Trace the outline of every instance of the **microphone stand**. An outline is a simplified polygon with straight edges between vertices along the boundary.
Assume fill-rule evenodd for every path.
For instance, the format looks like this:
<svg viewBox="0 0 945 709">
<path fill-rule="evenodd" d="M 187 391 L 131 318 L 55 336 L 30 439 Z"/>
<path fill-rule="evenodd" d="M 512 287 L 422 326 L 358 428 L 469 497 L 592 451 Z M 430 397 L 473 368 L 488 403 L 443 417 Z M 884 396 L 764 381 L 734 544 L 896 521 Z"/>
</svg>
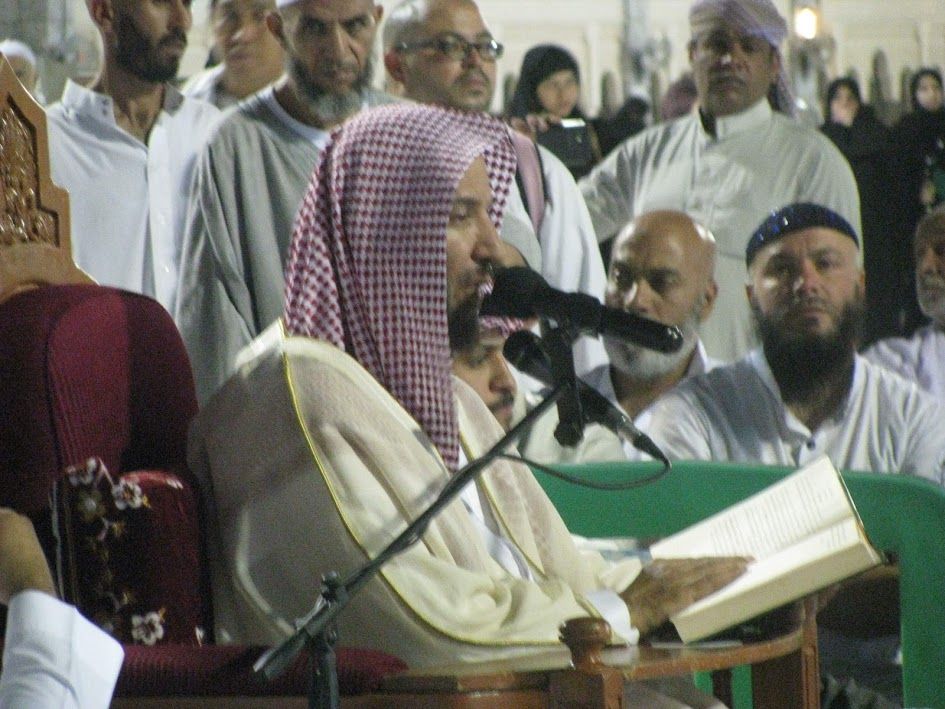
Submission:
<svg viewBox="0 0 945 709">
<path fill-rule="evenodd" d="M 309 709 L 338 709 L 340 701 L 334 645 L 338 637 L 336 619 L 354 595 L 392 558 L 420 540 L 430 523 L 444 507 L 455 499 L 463 488 L 510 445 L 515 441 L 570 388 L 575 389 L 566 381 L 562 381 L 532 410 L 481 457 L 467 464 L 450 479 L 431 504 L 373 559 L 342 580 L 336 572 L 330 572 L 323 577 L 320 596 L 312 610 L 304 617 L 296 622 L 296 632 L 279 645 L 267 651 L 254 664 L 254 672 L 261 672 L 269 682 L 282 674 L 307 644 L 313 660 L 313 681 L 309 696 Z"/>
</svg>

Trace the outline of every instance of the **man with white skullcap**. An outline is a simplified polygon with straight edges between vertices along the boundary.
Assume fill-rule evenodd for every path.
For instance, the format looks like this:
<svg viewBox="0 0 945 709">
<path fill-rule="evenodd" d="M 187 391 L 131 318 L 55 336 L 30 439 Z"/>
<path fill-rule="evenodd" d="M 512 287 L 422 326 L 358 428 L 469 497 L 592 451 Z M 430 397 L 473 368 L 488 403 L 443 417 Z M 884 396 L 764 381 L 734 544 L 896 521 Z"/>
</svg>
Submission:
<svg viewBox="0 0 945 709">
<path fill-rule="evenodd" d="M 4 56 L 11 65 L 17 77 L 21 83 L 40 104 L 45 103 L 38 86 L 39 75 L 36 55 L 28 45 L 21 41 L 13 39 L 6 39 L 0 42 L 0 55 Z"/>
<path fill-rule="evenodd" d="M 205 401 L 233 371 L 237 353 L 281 314 L 284 288 L 283 272 L 294 219 L 306 185 L 331 129 L 362 109 L 394 100 L 371 89 L 373 43 L 383 7 L 372 0 L 278 0 L 276 9 L 267 15 L 267 26 L 285 49 L 285 73 L 273 84 L 242 102 L 220 122 L 200 157 L 190 203 L 182 260 L 179 303 L 175 316 L 192 360 L 199 401 Z"/>
<path fill-rule="evenodd" d="M 296 222 L 288 265 L 284 320 L 255 341 L 252 355 L 203 410 L 195 423 L 189 458 L 198 476 L 210 480 L 216 512 L 209 514 L 218 637 L 271 643 L 292 632 L 292 621 L 314 604 L 319 576 L 332 568 L 347 573 L 371 558 L 434 498 L 463 463 L 483 453 L 503 432 L 476 392 L 450 375 L 450 347 L 459 337 L 457 322 L 475 331 L 482 291 L 502 250 L 497 232 L 514 175 L 515 156 L 506 126 L 485 114 L 400 104 L 361 113 L 336 131 L 321 158 Z M 668 559 L 642 569 L 638 560 L 609 563 L 596 554 L 580 554 L 550 501 L 525 466 L 497 460 L 432 522 L 421 541 L 394 559 L 354 597 L 338 620 L 341 641 L 392 652 L 414 667 L 525 655 L 558 645 L 558 625 L 567 618 L 592 614 L 610 619 L 617 639 L 627 641 L 658 626 L 671 612 L 738 576 L 743 559 Z M 667 707 L 649 686 L 628 687 L 626 706 Z M 706 707 L 706 696 L 690 702 Z"/>
<path fill-rule="evenodd" d="M 215 107 L 183 96 L 173 85 L 193 21 L 189 0 L 169 0 L 160 4 L 142 0 L 87 0 L 87 10 L 102 39 L 104 64 L 90 88 L 70 80 L 66 84 L 60 101 L 48 109 L 49 147 L 52 181 L 70 192 L 71 244 L 76 263 L 100 283 L 150 295 L 171 311 L 175 308 L 182 238 L 187 208 L 186 196 L 193 177 L 196 156 L 220 113 Z"/>
<path fill-rule="evenodd" d="M 822 135 L 790 118 L 792 105 L 779 49 L 787 34 L 787 25 L 771 0 L 697 0 L 690 10 L 691 37 L 689 55 L 698 94 L 698 112 L 647 130 L 622 144 L 580 184 L 600 241 L 614 236 L 629 220 L 656 208 L 681 210 L 705 225 L 716 236 L 718 248 L 716 279 L 720 287 L 716 308 L 699 330 L 711 357 L 732 361 L 754 345 L 749 308 L 740 289 L 746 274 L 742 256 L 749 234 L 767 213 L 797 201 L 814 201 L 830 207 L 859 229 L 859 200 L 853 174 L 840 152 Z"/>
</svg>

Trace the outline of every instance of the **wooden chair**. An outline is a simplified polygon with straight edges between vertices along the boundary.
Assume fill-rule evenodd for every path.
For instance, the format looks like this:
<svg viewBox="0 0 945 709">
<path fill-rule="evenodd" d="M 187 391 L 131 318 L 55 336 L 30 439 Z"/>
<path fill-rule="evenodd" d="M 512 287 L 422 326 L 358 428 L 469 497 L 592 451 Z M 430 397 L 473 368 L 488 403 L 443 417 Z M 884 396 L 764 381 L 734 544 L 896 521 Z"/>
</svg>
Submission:
<svg viewBox="0 0 945 709">
<path fill-rule="evenodd" d="M 125 659 L 115 692 L 117 706 L 284 706 L 290 696 L 303 703 L 310 677 L 303 659 L 276 683 L 268 684 L 252 672 L 252 664 L 265 648 L 198 644 L 198 628 L 212 634 L 212 612 L 202 540 L 199 491 L 186 465 L 186 431 L 198 408 L 189 361 L 177 329 L 165 308 L 149 297 L 95 284 L 71 259 L 68 195 L 50 182 L 46 115 L 19 83 L 5 58 L 0 59 L 0 502 L 32 517 L 53 565 L 63 598 L 91 617 L 107 620 L 117 636 L 130 643 L 133 605 L 148 597 L 149 610 L 160 610 L 165 645 L 125 645 Z M 375 686 L 383 674 L 405 667 L 397 658 L 370 651 L 341 649 L 338 659 L 342 694 L 360 694 Z M 132 514 L 114 504 L 113 482 L 139 486 L 148 503 Z M 90 483 L 75 483 L 64 471 L 92 460 L 107 472 Z M 85 517 L 81 495 L 94 493 L 101 502 L 99 516 Z M 118 525 L 124 532 L 109 536 Z"/>
<path fill-rule="evenodd" d="M 93 283 L 92 279 L 75 265 L 71 255 L 68 193 L 53 184 L 50 178 L 46 114 L 19 82 L 12 68 L 5 58 L 0 57 L 0 251 L 0 303 L 19 291 L 44 284 L 64 284 Z"/>
</svg>

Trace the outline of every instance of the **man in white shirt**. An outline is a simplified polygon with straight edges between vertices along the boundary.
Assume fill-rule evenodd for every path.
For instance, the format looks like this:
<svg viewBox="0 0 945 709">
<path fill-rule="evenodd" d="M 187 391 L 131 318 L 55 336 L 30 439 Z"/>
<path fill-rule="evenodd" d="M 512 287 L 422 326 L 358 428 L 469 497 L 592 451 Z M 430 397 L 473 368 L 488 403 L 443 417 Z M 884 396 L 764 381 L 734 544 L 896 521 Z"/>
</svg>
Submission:
<svg viewBox="0 0 945 709">
<path fill-rule="evenodd" d="M 763 346 L 741 360 L 685 382 L 654 404 L 650 434 L 672 459 L 735 461 L 800 466 L 826 453 L 839 469 L 918 475 L 939 483 L 945 482 L 945 408 L 925 391 L 855 354 L 862 319 L 864 275 L 858 259 L 858 239 L 852 226 L 838 214 L 816 204 L 795 204 L 776 212 L 755 231 L 745 252 L 750 278 L 747 290 Z"/>
<path fill-rule="evenodd" d="M 842 215 L 858 230 L 860 221 L 858 192 L 849 164 L 827 138 L 778 111 L 792 112 L 779 47 L 786 37 L 788 27 L 771 0 L 697 0 L 690 11 L 691 37 L 689 55 L 699 98 L 699 111 L 642 132 L 617 148 L 580 185 L 600 241 L 610 238 L 632 218 L 653 209 L 679 209 L 706 225 L 717 238 L 718 256 L 716 279 L 721 288 L 714 314 L 700 328 L 709 355 L 727 361 L 737 359 L 755 344 L 749 309 L 740 288 L 746 274 L 743 259 L 747 236 L 768 213 L 792 202 L 809 201 L 824 204 Z"/>
<path fill-rule="evenodd" d="M 684 344 L 676 353 L 661 353 L 608 335 L 603 338 L 611 364 L 596 367 L 584 380 L 625 412 L 640 430 L 646 431 L 649 423 L 649 406 L 660 396 L 686 378 L 708 371 L 719 363 L 708 357 L 698 335 L 698 327 L 712 312 L 718 290 L 714 277 L 716 253 L 714 236 L 705 228 L 680 211 L 656 211 L 642 215 L 628 224 L 614 240 L 605 299 L 606 305 L 680 328 Z M 552 435 L 557 423 L 556 412 L 552 411 L 537 422 L 519 448 L 528 458 L 542 462 L 576 462 L 636 458 L 640 455 L 632 446 L 601 426 L 589 426 L 581 443 L 572 448 L 560 446 Z"/>
<path fill-rule="evenodd" d="M 285 51 L 285 71 L 277 82 L 242 102 L 220 122 L 200 156 L 190 204 L 180 275 L 180 299 L 175 316 L 193 365 L 198 401 L 205 402 L 233 371 L 236 354 L 282 313 L 284 283 L 283 272 L 294 220 L 305 189 L 330 130 L 361 109 L 394 100 L 371 89 L 373 41 L 384 8 L 372 0 L 279 0 L 276 10 L 267 14 L 266 23 Z"/>
<path fill-rule="evenodd" d="M 505 430 L 510 429 L 518 386 L 503 353 L 503 347 L 508 335 L 507 328 L 487 320 L 481 323 L 479 331 L 474 339 L 451 348 L 452 371 L 455 376 L 463 380 L 477 393 Z"/>
<path fill-rule="evenodd" d="M 502 54 L 502 45 L 494 40 L 474 0 L 404 0 L 393 9 L 385 25 L 383 41 L 386 67 L 390 75 L 403 86 L 405 97 L 419 102 L 442 105 L 460 110 L 482 112 L 488 111 L 494 92 L 498 60 Z M 532 268 L 540 273 L 553 287 L 567 291 L 581 291 L 602 299 L 606 279 L 591 221 L 581 196 L 568 169 L 548 150 L 538 146 L 540 173 L 534 170 L 547 199 L 526 201 L 529 188 L 527 180 L 533 173 L 526 168 L 522 154 L 537 147 L 529 143 L 519 154 L 518 183 L 513 187 L 501 232 L 503 241 L 515 246 Z M 575 366 L 580 374 L 607 362 L 602 346 L 597 338 L 582 338 L 575 347 Z M 531 212 L 541 209 L 540 216 Z"/>
<path fill-rule="evenodd" d="M 47 110 L 52 181 L 69 191 L 73 256 L 78 265 L 101 283 L 147 294 L 174 312 L 187 196 L 197 153 L 219 113 L 215 107 L 184 97 L 169 83 L 176 75 L 192 20 L 189 1 L 182 0 L 154 3 L 137 0 L 88 0 L 88 11 L 102 38 L 104 57 L 102 71 L 89 89 L 69 80 L 60 101 Z"/>
<path fill-rule="evenodd" d="M 936 211 L 920 219 L 915 235 L 914 248 L 916 264 L 916 286 L 919 305 L 923 313 L 931 322 L 917 330 L 911 338 L 888 338 L 874 344 L 863 353 L 866 359 L 893 371 L 914 382 L 940 400 L 945 400 L 945 211 Z"/>
<path fill-rule="evenodd" d="M 3 668 L 0 677 L 0 709 L 42 709 L 54 707 L 64 709 L 104 709 L 109 706 L 113 689 L 122 663 L 123 651 L 119 643 L 81 616 L 76 609 L 57 600 L 49 568 L 29 519 L 9 509 L 0 508 L 0 604 L 9 606 L 3 654 Z"/>
</svg>

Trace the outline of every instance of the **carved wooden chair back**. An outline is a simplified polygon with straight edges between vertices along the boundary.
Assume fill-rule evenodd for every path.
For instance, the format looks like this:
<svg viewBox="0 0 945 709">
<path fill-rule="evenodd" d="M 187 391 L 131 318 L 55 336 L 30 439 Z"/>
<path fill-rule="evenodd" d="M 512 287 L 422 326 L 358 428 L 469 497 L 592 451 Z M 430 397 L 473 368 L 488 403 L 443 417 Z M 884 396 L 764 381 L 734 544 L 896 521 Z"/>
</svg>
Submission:
<svg viewBox="0 0 945 709">
<path fill-rule="evenodd" d="M 0 303 L 18 292 L 46 284 L 93 283 L 92 279 L 75 265 L 71 253 L 68 193 L 51 182 L 46 117 L 43 109 L 21 85 L 8 61 L 0 55 Z"/>
</svg>

